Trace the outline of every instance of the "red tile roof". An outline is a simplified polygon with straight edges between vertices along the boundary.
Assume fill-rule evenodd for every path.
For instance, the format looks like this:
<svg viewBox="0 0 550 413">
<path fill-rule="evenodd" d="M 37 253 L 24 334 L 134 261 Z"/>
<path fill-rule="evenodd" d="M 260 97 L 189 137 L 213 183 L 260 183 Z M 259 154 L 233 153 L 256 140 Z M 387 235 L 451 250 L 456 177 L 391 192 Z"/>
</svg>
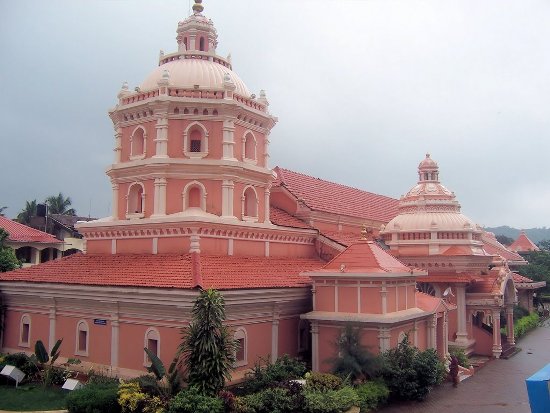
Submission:
<svg viewBox="0 0 550 413">
<path fill-rule="evenodd" d="M 62 243 L 62 241 L 47 233 L 38 230 L 4 217 L 0 217 L 0 227 L 6 230 L 9 234 L 8 239 L 13 242 L 17 242 L 26 243 L 30 242 L 41 243 L 53 243 L 57 244 Z"/>
<path fill-rule="evenodd" d="M 203 288 L 230 289 L 302 287 L 309 285 L 310 279 L 299 274 L 304 271 L 309 271 L 320 267 L 325 263 L 319 259 L 299 258 L 279 258 L 220 256 L 200 256 L 200 262 L 194 262 L 191 255 L 162 254 L 88 255 L 78 253 L 73 255 L 34 266 L 0 274 L 0 281 L 40 282 L 102 286 L 125 286 L 193 289 L 199 281 Z M 200 270 L 200 277 L 193 273 Z"/>
<path fill-rule="evenodd" d="M 519 236 L 509 247 L 510 250 L 518 252 L 536 251 L 540 251 L 539 247 L 534 244 L 527 236 L 522 230 Z"/>
<path fill-rule="evenodd" d="M 483 247 L 486 252 L 492 255 L 498 255 L 507 260 L 508 261 L 513 261 L 521 263 L 526 262 L 520 255 L 515 252 L 511 251 L 497 240 L 495 235 L 493 233 L 483 231 L 481 237 L 481 239 L 484 245 Z"/>
<path fill-rule="evenodd" d="M 529 278 L 516 273 L 512 273 L 512 277 L 514 282 L 517 283 L 531 283 L 535 282 L 533 280 Z"/>
<path fill-rule="evenodd" d="M 421 292 L 415 291 L 417 307 L 421 309 L 428 312 L 441 312 L 448 308 L 444 303 L 443 299 L 434 297 L 428 294 Z"/>
<path fill-rule="evenodd" d="M 277 178 L 272 185 L 284 187 L 298 199 L 302 200 L 311 209 L 336 214 L 388 222 L 398 214 L 398 200 L 385 196 L 372 193 L 340 184 L 327 181 L 278 167 L 276 167 Z"/>
<path fill-rule="evenodd" d="M 270 205 L 270 219 L 273 224 L 281 226 L 306 229 L 311 229 L 311 227 L 303 221 L 291 215 L 285 211 L 279 208 Z"/>
<path fill-rule="evenodd" d="M 324 266 L 320 272 L 340 272 L 343 267 L 345 273 L 410 273 L 411 269 L 385 251 L 373 241 L 361 241 L 351 245 Z"/>
<path fill-rule="evenodd" d="M 349 246 L 354 243 L 360 240 L 362 236 L 359 230 L 357 232 L 353 232 L 331 231 L 321 231 L 321 235 L 322 235 L 345 246 Z"/>
<path fill-rule="evenodd" d="M 482 280 L 480 275 L 458 274 L 439 274 L 435 275 L 420 276 L 417 280 L 419 282 L 430 282 L 449 283 L 453 283 L 458 282 L 463 283 L 467 283 L 478 280 Z"/>
</svg>

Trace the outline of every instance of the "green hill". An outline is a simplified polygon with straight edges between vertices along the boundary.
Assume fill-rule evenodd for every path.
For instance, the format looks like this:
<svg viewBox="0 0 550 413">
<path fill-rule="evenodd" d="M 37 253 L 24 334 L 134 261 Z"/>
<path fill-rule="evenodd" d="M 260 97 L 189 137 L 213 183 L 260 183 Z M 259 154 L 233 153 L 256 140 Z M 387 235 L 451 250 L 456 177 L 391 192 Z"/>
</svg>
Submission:
<svg viewBox="0 0 550 413">
<path fill-rule="evenodd" d="M 530 240 L 531 239 L 535 244 L 543 240 L 550 240 L 550 228 L 543 227 L 540 228 L 523 229 Z M 507 226 L 501 226 L 497 227 L 487 227 L 483 229 L 489 232 L 492 232 L 496 235 L 504 235 L 511 238 L 516 239 L 519 235 L 521 230 Z"/>
</svg>

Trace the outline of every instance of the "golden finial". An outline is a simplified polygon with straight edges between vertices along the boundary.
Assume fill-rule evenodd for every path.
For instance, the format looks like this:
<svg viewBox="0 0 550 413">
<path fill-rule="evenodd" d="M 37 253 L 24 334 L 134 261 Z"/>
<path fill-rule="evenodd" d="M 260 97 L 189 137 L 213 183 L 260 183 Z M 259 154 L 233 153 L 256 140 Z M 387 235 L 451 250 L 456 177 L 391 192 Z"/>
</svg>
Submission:
<svg viewBox="0 0 550 413">
<path fill-rule="evenodd" d="M 197 14 L 202 12 L 204 10 L 204 6 L 202 4 L 202 0 L 195 0 L 195 4 L 192 6 L 193 12 Z"/>
</svg>

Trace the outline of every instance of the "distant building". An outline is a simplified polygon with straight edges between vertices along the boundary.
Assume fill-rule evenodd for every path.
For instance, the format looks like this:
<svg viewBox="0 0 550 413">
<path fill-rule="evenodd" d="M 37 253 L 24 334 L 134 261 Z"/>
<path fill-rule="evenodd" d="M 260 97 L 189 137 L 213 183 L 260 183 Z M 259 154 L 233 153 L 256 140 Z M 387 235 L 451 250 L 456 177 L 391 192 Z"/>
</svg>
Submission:
<svg viewBox="0 0 550 413">
<path fill-rule="evenodd" d="M 535 244 L 529 239 L 524 231 L 522 231 L 518 237 L 508 248 L 513 251 L 520 253 L 535 251 L 540 251 L 539 247 Z"/>
</svg>

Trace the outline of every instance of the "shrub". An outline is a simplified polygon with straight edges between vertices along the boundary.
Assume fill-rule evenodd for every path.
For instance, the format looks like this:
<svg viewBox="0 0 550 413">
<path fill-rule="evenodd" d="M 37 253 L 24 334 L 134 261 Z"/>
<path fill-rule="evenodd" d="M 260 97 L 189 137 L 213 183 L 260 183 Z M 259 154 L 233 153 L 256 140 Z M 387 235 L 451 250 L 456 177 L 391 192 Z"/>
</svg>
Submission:
<svg viewBox="0 0 550 413">
<path fill-rule="evenodd" d="M 29 378 L 31 378 L 37 374 L 38 370 L 37 366 L 27 354 L 23 353 L 15 353 L 11 354 L 4 355 L 3 365 L 12 365 L 16 367 L 22 371 Z"/>
<path fill-rule="evenodd" d="M 307 390 L 319 391 L 336 390 L 342 388 L 343 384 L 343 380 L 339 377 L 332 374 L 326 373 L 310 372 L 312 373 L 305 373 Z"/>
<path fill-rule="evenodd" d="M 514 325 L 514 335 L 516 339 L 521 337 L 533 329 L 537 327 L 540 319 L 539 315 L 537 313 L 533 313 L 516 321 Z"/>
<path fill-rule="evenodd" d="M 261 359 L 255 363 L 255 365 L 251 372 L 247 373 L 245 381 L 242 385 L 235 389 L 243 394 L 249 394 L 254 393 L 271 386 L 275 383 L 302 378 L 307 370 L 305 363 L 297 359 L 291 357 L 285 354 L 272 363 L 268 360 Z M 262 362 L 267 363 L 262 367 Z"/>
<path fill-rule="evenodd" d="M 164 405 L 159 397 L 150 395 L 142 392 L 140 387 L 137 382 L 122 383 L 118 389 L 118 402 L 123 413 L 162 413 L 164 410 Z"/>
<path fill-rule="evenodd" d="M 442 382 L 445 376 L 445 369 L 443 365 L 439 360 L 437 354 L 432 348 L 421 352 L 415 347 L 410 344 L 407 336 L 394 348 L 387 351 L 383 354 L 383 362 L 381 372 L 383 378 L 390 391 L 391 398 L 406 400 L 423 400 L 428 394 L 433 386 Z"/>
<path fill-rule="evenodd" d="M 101 413 L 106 412 L 113 413 L 117 413 L 121 411 L 120 405 L 118 404 L 117 397 L 118 385 L 114 384 L 95 384 L 91 383 L 80 389 L 73 391 L 67 395 L 67 408 L 70 413 Z"/>
<path fill-rule="evenodd" d="M 353 388 L 347 386 L 337 390 L 328 390 L 323 392 L 306 390 L 304 394 L 306 411 L 310 413 L 336 413 L 345 412 L 353 406 L 357 406 L 359 403 L 359 397 Z"/>
<path fill-rule="evenodd" d="M 343 332 L 335 344 L 338 351 L 338 356 L 330 360 L 333 366 L 333 373 L 341 377 L 350 379 L 353 381 L 360 379 L 364 379 L 373 376 L 378 367 L 378 358 L 371 353 L 366 346 L 361 344 L 361 329 L 354 327 L 350 324 L 346 324 Z"/>
<path fill-rule="evenodd" d="M 294 412 L 301 407 L 296 401 L 294 395 L 292 395 L 289 389 L 278 387 L 268 388 L 261 391 L 244 397 L 244 404 L 248 410 L 244 411 L 251 411 L 255 413 L 277 413 Z"/>
<path fill-rule="evenodd" d="M 468 357 L 465 352 L 464 349 L 456 347 L 449 347 L 449 353 L 457 358 L 459 365 L 468 368 L 472 365 L 471 364 Z"/>
<path fill-rule="evenodd" d="M 218 397 L 222 400 L 224 409 L 224 413 L 231 413 L 235 412 L 236 408 L 236 400 L 235 395 L 231 392 L 226 390 L 222 390 L 218 395 Z"/>
<path fill-rule="evenodd" d="M 356 387 L 356 392 L 359 398 L 359 404 L 361 413 L 369 412 L 377 409 L 386 403 L 390 392 L 386 385 L 381 381 L 370 381 Z"/>
<path fill-rule="evenodd" d="M 222 413 L 224 409 L 223 401 L 219 398 L 201 394 L 199 390 L 195 387 L 191 387 L 179 392 L 169 404 L 169 413 Z"/>
<path fill-rule="evenodd" d="M 518 320 L 529 315 L 529 311 L 523 307 L 519 306 L 520 305 L 515 305 L 513 309 L 513 315 L 514 323 L 517 319 Z"/>
</svg>

